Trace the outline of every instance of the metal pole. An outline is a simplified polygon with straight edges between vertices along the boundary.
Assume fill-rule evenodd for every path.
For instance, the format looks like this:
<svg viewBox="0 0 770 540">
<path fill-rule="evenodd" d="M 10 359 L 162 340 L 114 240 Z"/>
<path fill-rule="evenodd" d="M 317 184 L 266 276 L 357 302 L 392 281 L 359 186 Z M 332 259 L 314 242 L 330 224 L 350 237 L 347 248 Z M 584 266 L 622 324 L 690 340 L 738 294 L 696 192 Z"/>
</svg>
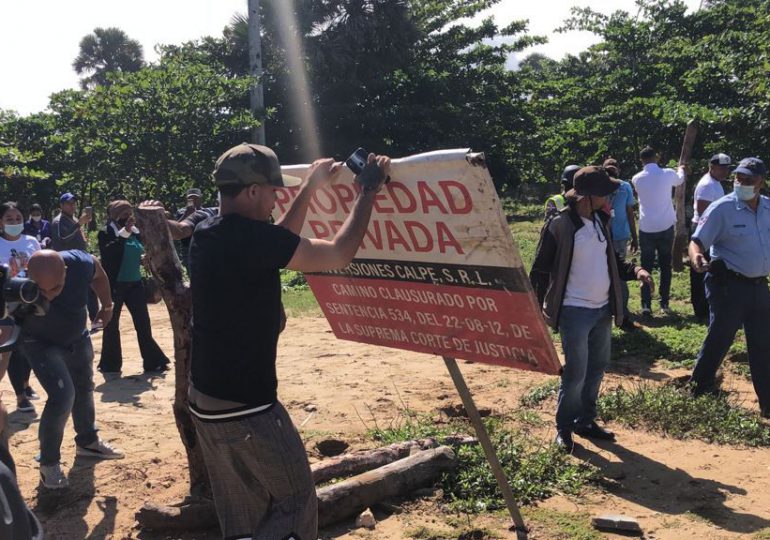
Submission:
<svg viewBox="0 0 770 540">
<path fill-rule="evenodd" d="M 482 421 L 471 394 L 455 359 L 447 357 L 442 357 L 445 363 L 463 403 L 471 423 L 476 431 L 477 437 L 485 453 L 488 462 L 497 482 L 499 488 L 503 495 L 508 510 L 514 524 L 518 540 L 526 540 L 528 532 L 521 514 L 517 505 L 513 494 L 489 436 Z"/>
<path fill-rule="evenodd" d="M 251 89 L 250 96 L 250 106 L 253 117 L 259 119 L 260 125 L 254 128 L 252 136 L 254 143 L 265 145 L 264 112 L 264 97 L 262 83 L 262 61 L 260 27 L 260 7 L 259 0 L 248 0 L 248 32 L 249 54 L 249 64 L 250 74 L 254 79 Z"/>
</svg>

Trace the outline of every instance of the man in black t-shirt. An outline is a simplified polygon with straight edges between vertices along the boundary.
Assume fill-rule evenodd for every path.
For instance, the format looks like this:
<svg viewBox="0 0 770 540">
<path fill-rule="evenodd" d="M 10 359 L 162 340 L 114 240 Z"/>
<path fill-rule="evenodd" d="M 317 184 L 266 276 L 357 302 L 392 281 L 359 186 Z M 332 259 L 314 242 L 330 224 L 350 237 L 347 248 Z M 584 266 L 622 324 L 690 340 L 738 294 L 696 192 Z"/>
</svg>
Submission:
<svg viewBox="0 0 770 540">
<path fill-rule="evenodd" d="M 300 184 L 300 179 L 282 175 L 276 155 L 267 147 L 244 143 L 225 152 L 217 161 L 213 175 L 221 197 L 220 215 L 203 221 L 195 228 L 190 249 L 191 286 L 193 307 L 193 339 L 191 369 L 190 407 L 212 485 L 214 499 L 223 536 L 227 538 L 291 539 L 313 540 L 317 539 L 317 503 L 315 489 L 303 443 L 287 412 L 277 399 L 276 350 L 280 326 L 281 290 L 279 272 L 282 267 L 307 272 L 336 269 L 346 266 L 356 253 L 368 225 L 374 199 L 388 174 L 389 158 L 371 155 L 363 173 L 375 181 L 363 183 L 350 215 L 332 241 L 298 237 L 304 222 L 309 202 L 316 189 L 330 184 L 338 175 L 342 165 L 326 158 L 312 164 L 289 210 L 274 224 L 268 222 L 276 201 L 275 188 Z"/>
</svg>

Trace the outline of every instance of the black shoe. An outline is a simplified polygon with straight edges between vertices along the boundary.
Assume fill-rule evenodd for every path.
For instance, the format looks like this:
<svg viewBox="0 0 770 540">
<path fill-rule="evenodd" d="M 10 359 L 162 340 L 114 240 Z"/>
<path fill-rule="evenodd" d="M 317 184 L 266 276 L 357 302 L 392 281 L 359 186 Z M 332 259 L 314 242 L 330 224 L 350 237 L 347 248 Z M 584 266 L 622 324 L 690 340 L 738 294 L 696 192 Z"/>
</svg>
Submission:
<svg viewBox="0 0 770 540">
<path fill-rule="evenodd" d="M 622 323 L 621 322 L 620 328 L 625 331 L 628 332 L 636 331 L 638 328 L 634 322 L 629 318 L 625 318 Z"/>
<path fill-rule="evenodd" d="M 151 369 L 145 369 L 144 372 L 145 374 L 154 375 L 161 374 L 169 370 L 170 368 L 168 364 L 163 364 L 159 366 Z"/>
<path fill-rule="evenodd" d="M 557 434 L 554 443 L 557 446 L 563 451 L 568 454 L 572 453 L 574 449 L 574 442 L 572 437 L 572 433 L 567 431 L 557 431 Z"/>
<path fill-rule="evenodd" d="M 603 440 L 614 441 L 616 437 L 614 433 L 601 427 L 593 420 L 588 426 L 576 427 L 574 432 L 582 437 Z"/>
</svg>

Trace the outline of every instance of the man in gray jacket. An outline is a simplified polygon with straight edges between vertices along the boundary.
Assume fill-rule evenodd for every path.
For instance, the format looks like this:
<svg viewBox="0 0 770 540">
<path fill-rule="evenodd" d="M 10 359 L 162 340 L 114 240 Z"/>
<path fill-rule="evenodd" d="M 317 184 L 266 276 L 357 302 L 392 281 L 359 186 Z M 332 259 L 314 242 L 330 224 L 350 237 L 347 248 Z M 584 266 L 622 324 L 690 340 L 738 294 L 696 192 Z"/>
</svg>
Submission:
<svg viewBox="0 0 770 540">
<path fill-rule="evenodd" d="M 619 188 L 619 181 L 611 178 L 603 168 L 591 166 L 580 169 L 574 176 L 574 188 L 566 194 L 567 206 L 543 227 L 530 277 L 531 282 L 541 304 L 546 322 L 560 333 L 565 360 L 558 397 L 556 417 L 557 431 L 556 444 L 569 453 L 573 450 L 573 432 L 585 437 L 614 440 L 614 434 L 596 424 L 596 404 L 605 369 L 610 359 L 611 329 L 613 315 L 618 326 L 623 322 L 624 314 L 620 281 L 636 279 L 652 287 L 652 279 L 647 271 L 619 258 L 614 251 L 608 223 L 610 216 L 602 211 L 609 195 Z"/>
</svg>

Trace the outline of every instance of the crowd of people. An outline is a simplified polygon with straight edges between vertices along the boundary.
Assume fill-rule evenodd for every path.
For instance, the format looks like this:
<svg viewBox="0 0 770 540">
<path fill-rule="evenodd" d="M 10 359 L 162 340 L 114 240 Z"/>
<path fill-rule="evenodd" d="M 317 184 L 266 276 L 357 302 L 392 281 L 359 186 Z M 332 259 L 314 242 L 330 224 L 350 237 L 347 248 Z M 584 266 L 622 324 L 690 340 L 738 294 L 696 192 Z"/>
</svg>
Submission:
<svg viewBox="0 0 770 540">
<path fill-rule="evenodd" d="M 344 267 L 352 260 L 365 233 L 378 192 L 389 177 L 390 159 L 372 154 L 358 178 L 360 188 L 350 213 L 332 241 L 300 237 L 312 195 L 338 177 L 342 165 L 326 158 L 312 163 L 304 180 L 282 174 L 277 155 L 267 147 L 245 143 L 229 149 L 216 162 L 212 176 L 220 197 L 218 208 L 204 208 L 200 189 L 186 192 L 187 205 L 167 220 L 171 238 L 181 241 L 180 257 L 189 273 L 193 313 L 189 408 L 209 475 L 221 532 L 224 538 L 309 539 L 317 538 L 317 499 L 307 456 L 298 432 L 277 396 L 276 354 L 278 338 L 285 326 L 279 271 L 284 268 L 310 273 Z M 168 369 L 169 359 L 154 340 L 142 284 L 143 243 L 130 202 L 120 199 L 108 204 L 106 224 L 97 234 L 98 257 L 88 252 L 86 229 L 95 217 L 88 206 L 76 218 L 78 197 L 64 192 L 58 214 L 49 224 L 39 205 L 31 205 L 27 221 L 18 205 L 10 201 L 0 206 L 0 261 L 11 275 L 33 279 L 48 302 L 47 311 L 0 321 L 0 334 L 16 323 L 21 329 L 20 345 L 0 362 L 0 378 L 8 371 L 20 412 L 33 412 L 37 394 L 29 382 L 31 371 L 48 396 L 39 422 L 40 486 L 54 490 L 67 487 L 68 480 L 60 464 L 65 422 L 73 417 L 76 455 L 105 459 L 123 459 L 124 453 L 99 437 L 94 402 L 92 333 L 104 331 L 98 368 L 108 380 L 121 375 L 122 359 L 119 319 L 124 304 L 132 316 L 145 372 L 153 376 Z M 562 193 L 547 199 L 546 216 L 530 277 L 547 323 L 560 333 L 565 359 L 556 413 L 557 444 L 566 451 L 574 449 L 573 435 L 614 440 L 614 434 L 596 422 L 598 393 L 610 356 L 612 322 L 630 332 L 640 328 L 629 309 L 628 280 L 641 282 L 641 318 L 653 318 L 653 267 L 660 268 L 659 308 L 668 315 L 675 220 L 671 190 L 685 181 L 685 170 L 659 168 L 657 151 L 648 147 L 640 151 L 641 171 L 628 182 L 621 179 L 621 165 L 611 157 L 600 166 L 567 166 L 562 177 Z M 691 379 L 694 394 L 718 392 L 715 374 L 739 327 L 745 327 L 752 376 L 763 416 L 770 416 L 770 366 L 765 360 L 770 338 L 761 328 L 770 315 L 770 296 L 766 278 L 770 270 L 770 199 L 759 194 L 767 172 L 762 160 L 747 157 L 734 170 L 733 192 L 725 196 L 721 183 L 730 175 L 731 157 L 717 153 L 696 188 L 690 246 L 693 305 L 697 317 L 708 316 L 709 328 Z M 32 537 L 41 529 L 16 489 L 13 462 L 0 436 L 0 494 L 9 504 L 1 529 L 15 523 Z M 290 206 L 275 223 L 270 222 L 278 187 L 300 186 Z M 143 207 L 163 207 L 158 201 L 144 201 Z M 640 250 L 641 265 L 628 258 Z M 4 409 L 0 408 L 0 429 L 4 424 Z"/>
<path fill-rule="evenodd" d="M 358 178 L 361 187 L 350 214 L 332 241 L 299 237 L 313 192 L 329 184 L 340 174 L 341 164 L 327 158 L 313 162 L 304 181 L 282 174 L 277 156 L 267 147 L 245 143 L 229 150 L 216 162 L 213 177 L 219 193 L 219 208 L 203 208 L 201 189 L 190 189 L 186 195 L 187 205 L 173 216 L 167 213 L 169 233 L 180 242 L 180 257 L 189 274 L 193 307 L 193 347 L 190 378 L 189 405 L 212 485 L 214 502 L 224 538 L 299 539 L 317 537 L 317 514 L 315 489 L 304 445 L 286 410 L 278 400 L 275 363 L 278 337 L 285 325 L 279 273 L 280 268 L 309 272 L 342 268 L 352 260 L 367 228 L 375 197 L 388 177 L 389 158 L 372 154 Z M 73 417 L 76 455 L 104 459 L 121 459 L 125 454 L 98 436 L 94 401 L 92 333 L 104 331 L 98 368 L 108 381 L 121 375 L 122 359 L 119 320 L 123 304 L 132 316 L 145 372 L 153 376 L 168 369 L 169 361 L 153 337 L 142 281 L 143 244 L 130 201 L 116 200 L 108 204 L 106 225 L 97 233 L 98 256 L 89 253 L 86 229 L 94 218 L 93 208 L 85 207 L 77 218 L 78 197 L 66 192 L 59 199 L 60 211 L 49 224 L 38 204 L 31 205 L 27 222 L 16 202 L 0 205 L 0 264 L 6 265 L 8 276 L 33 279 L 48 304 L 45 312 L 18 314 L 0 321 L 0 336 L 4 339 L 13 324 L 21 328 L 21 340 L 12 353 L 2 355 L 0 379 L 8 369 L 20 413 L 36 411 L 31 401 L 40 398 L 28 382 L 32 371 L 48 396 L 38 425 L 40 486 L 51 491 L 68 487 L 68 479 L 60 464 L 65 423 Z M 40 524 L 27 509 L 15 483 L 14 465 L 9 453 L 0 451 L 0 498 L 7 503 L 2 524 L 20 538 L 40 538 Z M 300 185 L 297 197 L 279 220 L 270 222 L 278 187 Z M 5 411 L 0 405 L 0 429 L 4 425 Z M 144 201 L 146 206 L 162 206 L 158 201 Z M 0 439 L 0 450 L 7 450 L 7 440 Z"/>
<path fill-rule="evenodd" d="M 659 305 L 662 314 L 673 314 L 669 305 L 673 258 L 683 254 L 673 252 L 676 217 L 672 197 L 674 188 L 685 183 L 686 171 L 681 164 L 676 170 L 659 167 L 659 153 L 649 145 L 638 154 L 642 168 L 629 182 L 620 179 L 621 168 L 616 159 L 606 159 L 601 166 L 568 165 L 561 176 L 562 193 L 548 198 L 545 205 L 545 219 L 530 276 L 547 323 L 560 334 L 565 361 L 557 400 L 556 423 L 556 444 L 569 453 L 574 449 L 573 435 L 614 441 L 615 434 L 596 423 L 599 388 L 610 359 L 612 318 L 626 332 L 639 329 L 628 308 L 629 291 L 625 282 L 636 279 L 641 282 L 641 319 L 652 320 L 654 284 L 651 275 L 656 265 L 660 272 Z M 720 392 L 715 376 L 740 327 L 745 331 L 752 379 L 763 418 L 770 418 L 770 334 L 762 330 L 770 314 L 770 294 L 767 281 L 770 265 L 770 199 L 761 194 L 768 171 L 761 160 L 754 157 L 743 159 L 733 171 L 733 190 L 727 195 L 722 184 L 729 178 L 732 159 L 722 152 L 710 158 L 709 169 L 695 186 L 689 250 L 692 307 L 697 319 L 708 322 L 708 334 L 699 352 L 689 385 L 694 395 Z M 640 252 L 641 265 L 628 260 L 628 254 Z M 639 201 L 639 229 L 637 234 L 634 209 Z"/>
</svg>

